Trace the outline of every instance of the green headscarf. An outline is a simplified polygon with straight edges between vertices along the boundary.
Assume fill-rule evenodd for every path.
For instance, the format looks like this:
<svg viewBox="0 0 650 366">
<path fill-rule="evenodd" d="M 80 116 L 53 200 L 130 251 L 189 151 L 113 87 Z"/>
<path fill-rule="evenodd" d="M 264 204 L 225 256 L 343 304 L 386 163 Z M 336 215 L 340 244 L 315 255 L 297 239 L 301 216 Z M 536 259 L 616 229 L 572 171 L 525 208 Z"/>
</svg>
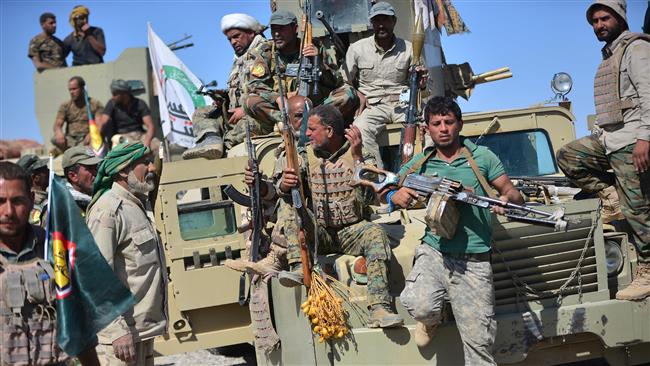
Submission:
<svg viewBox="0 0 650 366">
<path fill-rule="evenodd" d="M 96 177 L 93 184 L 93 190 L 94 194 L 91 202 L 89 208 L 107 191 L 111 188 L 113 181 L 112 176 L 124 169 L 137 160 L 150 153 L 151 151 L 148 147 L 144 146 L 140 141 L 134 142 L 123 143 L 114 148 L 110 151 L 99 165 Z"/>
</svg>

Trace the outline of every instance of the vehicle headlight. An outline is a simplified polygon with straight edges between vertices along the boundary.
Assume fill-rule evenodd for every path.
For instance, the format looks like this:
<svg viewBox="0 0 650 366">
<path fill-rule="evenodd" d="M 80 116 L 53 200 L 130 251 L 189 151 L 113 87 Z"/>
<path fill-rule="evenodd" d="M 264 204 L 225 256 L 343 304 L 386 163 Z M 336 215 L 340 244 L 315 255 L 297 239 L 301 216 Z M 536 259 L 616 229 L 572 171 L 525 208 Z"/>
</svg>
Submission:
<svg viewBox="0 0 650 366">
<path fill-rule="evenodd" d="M 606 265 L 608 276 L 614 276 L 619 274 L 623 266 L 623 262 L 624 258 L 622 250 L 618 243 L 612 240 L 605 240 L 605 257 Z"/>
<path fill-rule="evenodd" d="M 554 75 L 551 83 L 551 87 L 555 94 L 560 94 L 558 95 L 564 96 L 570 92 L 572 88 L 572 79 L 569 73 L 561 72 Z"/>
</svg>

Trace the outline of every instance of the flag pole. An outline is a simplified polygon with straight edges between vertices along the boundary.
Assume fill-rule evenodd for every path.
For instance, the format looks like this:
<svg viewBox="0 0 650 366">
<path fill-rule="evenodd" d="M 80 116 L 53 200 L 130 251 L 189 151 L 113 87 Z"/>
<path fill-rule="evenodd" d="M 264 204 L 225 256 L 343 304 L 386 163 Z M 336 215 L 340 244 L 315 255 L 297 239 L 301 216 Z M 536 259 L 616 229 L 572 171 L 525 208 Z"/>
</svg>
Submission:
<svg viewBox="0 0 650 366">
<path fill-rule="evenodd" d="M 48 208 L 46 212 L 47 217 L 46 218 L 45 238 L 44 249 L 44 258 L 47 262 L 49 253 L 48 251 L 48 247 L 50 243 L 50 214 L 52 202 L 51 199 L 52 187 L 54 175 L 53 162 L 53 155 L 49 153 L 49 159 L 48 164 L 49 170 L 47 202 Z"/>
</svg>

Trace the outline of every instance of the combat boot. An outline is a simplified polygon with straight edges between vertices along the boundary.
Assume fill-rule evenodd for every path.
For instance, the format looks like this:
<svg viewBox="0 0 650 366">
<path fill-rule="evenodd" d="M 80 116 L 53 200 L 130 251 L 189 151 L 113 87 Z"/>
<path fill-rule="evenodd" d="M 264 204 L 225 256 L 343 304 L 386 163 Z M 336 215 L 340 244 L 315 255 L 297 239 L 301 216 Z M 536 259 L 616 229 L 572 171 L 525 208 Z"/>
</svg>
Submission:
<svg viewBox="0 0 650 366">
<path fill-rule="evenodd" d="M 609 223 L 613 221 L 619 220 L 623 220 L 624 216 L 621 211 L 620 206 L 619 198 L 616 190 L 614 186 L 610 186 L 598 192 L 598 195 L 601 199 L 603 203 L 602 211 L 602 219 L 604 223 Z"/>
<path fill-rule="evenodd" d="M 438 326 L 438 323 L 432 325 L 428 325 L 421 322 L 417 322 L 415 330 L 414 337 L 415 342 L 418 347 L 424 347 L 429 344 L 433 337 Z"/>
<path fill-rule="evenodd" d="M 182 158 L 185 160 L 197 158 L 204 158 L 209 160 L 222 158 L 223 154 L 223 142 L 221 138 L 215 134 L 209 133 L 199 142 L 197 143 L 195 147 L 187 150 L 182 154 Z"/>
<path fill-rule="evenodd" d="M 279 271 L 287 267 L 286 261 L 286 257 L 287 249 L 272 243 L 269 248 L 269 252 L 265 257 L 260 260 L 256 262 L 248 262 L 246 265 L 246 269 L 252 272 L 263 276 L 270 273 L 274 273 Z"/>
<path fill-rule="evenodd" d="M 636 272 L 633 280 L 626 289 L 621 290 L 616 293 L 616 299 L 621 300 L 642 300 L 650 295 L 650 263 L 638 262 Z"/>
<path fill-rule="evenodd" d="M 404 322 L 401 316 L 393 312 L 387 304 L 374 304 L 371 309 L 371 316 L 369 322 L 367 326 L 370 328 L 387 328 L 401 326 Z"/>
<path fill-rule="evenodd" d="M 290 271 L 284 271 L 280 272 L 278 278 L 281 285 L 285 287 L 294 287 L 302 285 L 304 277 L 302 263 L 292 264 Z"/>
<path fill-rule="evenodd" d="M 248 268 L 248 267 L 253 263 L 248 260 L 244 259 L 228 259 L 224 261 L 223 265 L 229 268 L 239 272 L 246 272 Z"/>
</svg>

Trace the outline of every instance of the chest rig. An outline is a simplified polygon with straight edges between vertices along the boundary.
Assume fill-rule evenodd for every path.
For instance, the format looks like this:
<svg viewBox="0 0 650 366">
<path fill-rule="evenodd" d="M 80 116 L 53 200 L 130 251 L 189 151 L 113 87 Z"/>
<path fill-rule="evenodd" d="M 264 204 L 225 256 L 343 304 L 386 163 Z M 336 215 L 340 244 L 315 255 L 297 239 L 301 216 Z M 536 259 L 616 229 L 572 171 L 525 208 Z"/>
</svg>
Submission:
<svg viewBox="0 0 650 366">
<path fill-rule="evenodd" d="M 54 272 L 52 266 L 46 261 L 39 258 L 20 263 L 10 263 L 0 254 L 0 365 L 43 365 L 65 361 L 68 357 L 56 344 L 56 312 L 55 303 Z"/>
<path fill-rule="evenodd" d="M 349 149 L 334 162 L 316 157 L 313 151 L 310 147 L 307 151 L 310 170 L 310 185 L 313 207 L 316 218 L 319 223 L 329 229 L 339 229 L 363 220 L 363 209 L 355 188 L 350 183 L 354 175 L 354 160 Z"/>
<path fill-rule="evenodd" d="M 620 68 L 622 59 L 628 46 L 635 40 L 640 39 L 650 42 L 650 35 L 637 33 L 629 33 L 621 38 L 618 45 L 612 54 L 601 62 L 595 77 L 594 84 L 594 97 L 596 113 L 596 124 L 601 127 L 621 123 L 623 122 L 623 113 L 625 110 L 637 107 L 639 103 L 638 96 L 621 100 L 620 91 Z"/>
</svg>

